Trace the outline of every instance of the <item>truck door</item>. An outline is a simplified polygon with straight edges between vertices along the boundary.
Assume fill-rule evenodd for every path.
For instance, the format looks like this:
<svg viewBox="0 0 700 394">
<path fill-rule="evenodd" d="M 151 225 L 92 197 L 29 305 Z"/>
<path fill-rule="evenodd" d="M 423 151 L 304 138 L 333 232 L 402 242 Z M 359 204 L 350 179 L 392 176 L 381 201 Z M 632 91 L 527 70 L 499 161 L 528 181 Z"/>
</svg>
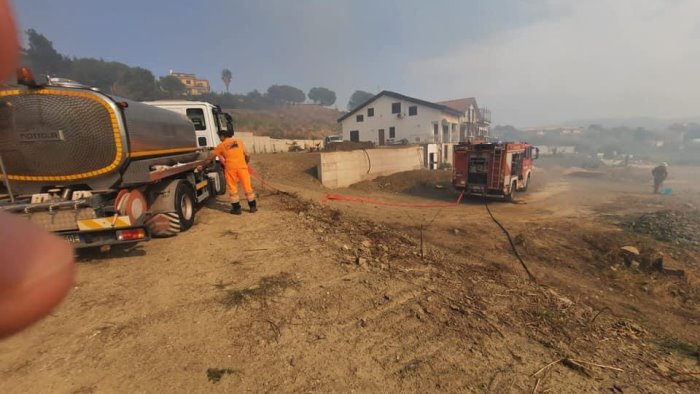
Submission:
<svg viewBox="0 0 700 394">
<path fill-rule="evenodd" d="M 214 126 L 210 117 L 202 106 L 194 106 L 186 108 L 186 115 L 191 120 L 194 125 L 196 134 L 198 147 L 214 147 L 217 145 L 218 141 L 211 140 L 210 132 L 209 128 Z"/>
<path fill-rule="evenodd" d="M 512 154 L 511 169 L 511 174 L 509 175 L 516 176 L 518 179 L 522 179 L 523 160 L 524 152 L 517 152 Z"/>
</svg>

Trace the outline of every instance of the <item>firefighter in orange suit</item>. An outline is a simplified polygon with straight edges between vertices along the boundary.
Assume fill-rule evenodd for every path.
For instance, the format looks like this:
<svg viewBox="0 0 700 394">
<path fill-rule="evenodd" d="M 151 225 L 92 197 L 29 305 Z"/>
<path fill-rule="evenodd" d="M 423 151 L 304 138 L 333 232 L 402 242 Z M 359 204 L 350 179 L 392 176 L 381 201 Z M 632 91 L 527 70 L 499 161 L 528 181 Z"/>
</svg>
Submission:
<svg viewBox="0 0 700 394">
<path fill-rule="evenodd" d="M 219 135 L 222 141 L 212 152 L 206 160 L 206 165 L 210 162 L 217 156 L 223 159 L 224 165 L 226 182 L 231 201 L 231 214 L 240 215 L 242 212 L 238 190 L 238 182 L 240 181 L 246 195 L 250 212 L 253 213 L 257 211 L 255 196 L 252 186 L 248 165 L 250 158 L 249 154 L 245 151 L 245 146 L 242 140 L 233 138 L 234 133 L 232 129 L 221 131 Z"/>
</svg>

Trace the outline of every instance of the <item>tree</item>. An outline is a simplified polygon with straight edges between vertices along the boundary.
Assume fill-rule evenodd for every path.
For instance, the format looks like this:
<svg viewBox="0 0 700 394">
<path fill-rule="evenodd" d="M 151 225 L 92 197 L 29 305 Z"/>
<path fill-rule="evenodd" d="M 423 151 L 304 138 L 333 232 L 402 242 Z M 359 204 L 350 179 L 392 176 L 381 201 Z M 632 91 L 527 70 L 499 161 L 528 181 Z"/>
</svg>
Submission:
<svg viewBox="0 0 700 394">
<path fill-rule="evenodd" d="M 71 60 L 70 69 L 64 76 L 68 78 L 91 87 L 95 87 L 105 92 L 109 92 L 113 83 L 122 75 L 128 71 L 130 67 L 125 64 L 117 62 L 106 62 L 102 60 L 91 58 L 79 58 Z"/>
<path fill-rule="evenodd" d="M 226 87 L 226 91 L 229 92 L 229 86 L 232 80 L 232 72 L 228 69 L 226 68 L 222 70 L 221 77 Z"/>
<path fill-rule="evenodd" d="M 29 46 L 25 51 L 25 55 L 24 59 L 28 66 L 32 68 L 36 76 L 47 74 L 63 76 L 70 66 L 70 60 L 56 51 L 53 46 L 53 43 L 44 36 L 33 29 L 28 29 L 26 32 L 28 39 Z"/>
<path fill-rule="evenodd" d="M 171 75 L 167 75 L 169 76 L 160 77 L 158 85 L 161 91 L 166 94 L 167 98 L 176 98 L 184 95 L 186 91 L 186 87 L 179 79 Z"/>
<path fill-rule="evenodd" d="M 374 96 L 373 94 L 365 91 L 360 90 L 356 90 L 351 96 L 347 107 L 350 112 L 362 104 L 370 99 Z"/>
<path fill-rule="evenodd" d="M 325 106 L 329 106 L 334 104 L 336 100 L 336 93 L 324 87 L 315 87 L 310 90 L 308 94 L 308 98 L 318 104 Z"/>
<path fill-rule="evenodd" d="M 297 88 L 287 85 L 273 85 L 268 88 L 267 93 L 268 98 L 274 102 L 278 104 L 291 103 L 301 103 L 305 101 L 306 97 L 305 93 L 301 90 Z"/>
<path fill-rule="evenodd" d="M 118 78 L 115 84 L 116 92 L 118 94 L 137 101 L 150 100 L 157 98 L 158 94 L 155 77 L 150 70 L 138 67 L 131 67 Z"/>
</svg>

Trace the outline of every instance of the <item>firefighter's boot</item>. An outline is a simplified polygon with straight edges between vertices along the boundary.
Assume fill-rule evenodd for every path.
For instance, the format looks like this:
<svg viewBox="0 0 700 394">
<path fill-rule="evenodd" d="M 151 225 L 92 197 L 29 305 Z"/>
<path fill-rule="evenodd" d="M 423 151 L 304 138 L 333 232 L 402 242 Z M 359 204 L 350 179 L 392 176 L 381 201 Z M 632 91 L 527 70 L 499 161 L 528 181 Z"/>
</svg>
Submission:
<svg viewBox="0 0 700 394">
<path fill-rule="evenodd" d="M 256 200 L 250 200 L 249 202 L 248 200 L 249 209 L 250 213 L 253 213 L 257 211 L 257 209 Z"/>
<path fill-rule="evenodd" d="M 231 204 L 231 208 L 230 213 L 236 215 L 241 215 L 242 213 L 242 208 L 240 202 L 236 202 Z"/>
</svg>

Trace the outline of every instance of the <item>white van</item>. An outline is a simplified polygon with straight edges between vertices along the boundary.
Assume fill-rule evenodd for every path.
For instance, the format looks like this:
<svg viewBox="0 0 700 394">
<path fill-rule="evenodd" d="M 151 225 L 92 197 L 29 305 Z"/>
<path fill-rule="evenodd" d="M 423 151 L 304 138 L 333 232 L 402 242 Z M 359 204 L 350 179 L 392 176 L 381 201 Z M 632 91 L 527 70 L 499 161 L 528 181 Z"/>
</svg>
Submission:
<svg viewBox="0 0 700 394">
<path fill-rule="evenodd" d="M 324 147 L 328 146 L 331 144 L 341 142 L 343 141 L 343 139 L 342 135 L 334 135 L 330 136 L 326 136 L 324 139 Z"/>
</svg>

